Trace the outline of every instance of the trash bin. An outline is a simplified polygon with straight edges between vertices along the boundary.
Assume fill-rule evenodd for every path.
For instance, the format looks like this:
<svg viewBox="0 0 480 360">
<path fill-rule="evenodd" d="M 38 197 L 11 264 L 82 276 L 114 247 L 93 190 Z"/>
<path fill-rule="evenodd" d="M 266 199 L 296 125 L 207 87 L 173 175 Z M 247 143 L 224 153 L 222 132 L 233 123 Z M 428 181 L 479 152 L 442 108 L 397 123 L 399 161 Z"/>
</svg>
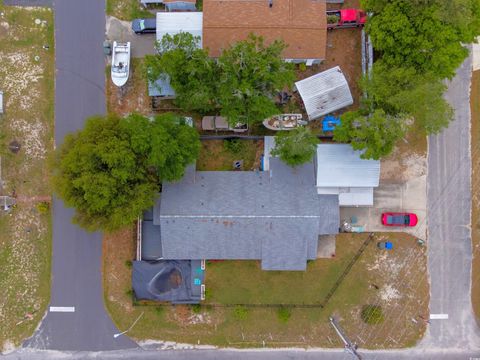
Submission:
<svg viewBox="0 0 480 360">
<path fill-rule="evenodd" d="M 384 242 L 379 242 L 377 243 L 377 247 L 381 250 L 389 250 L 393 249 L 393 243 L 386 241 Z"/>
<path fill-rule="evenodd" d="M 104 54 L 108 56 L 111 55 L 111 45 L 109 41 L 107 40 L 106 40 L 103 42 L 103 46 Z"/>
</svg>

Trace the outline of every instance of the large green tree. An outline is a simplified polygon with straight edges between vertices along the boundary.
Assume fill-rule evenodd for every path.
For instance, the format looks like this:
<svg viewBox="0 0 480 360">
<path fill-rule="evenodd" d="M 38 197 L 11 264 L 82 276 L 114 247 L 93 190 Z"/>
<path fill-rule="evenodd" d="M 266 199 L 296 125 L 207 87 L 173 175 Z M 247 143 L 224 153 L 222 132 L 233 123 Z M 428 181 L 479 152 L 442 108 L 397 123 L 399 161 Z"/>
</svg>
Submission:
<svg viewBox="0 0 480 360">
<path fill-rule="evenodd" d="M 361 157 L 367 159 L 378 159 L 391 153 L 396 143 L 405 134 L 405 117 L 387 115 L 382 109 L 377 109 L 370 114 L 366 114 L 361 111 L 353 111 L 343 114 L 341 124 L 334 129 L 334 140 L 341 142 L 350 142 L 352 146 L 355 150 L 365 150 Z"/>
<path fill-rule="evenodd" d="M 381 53 L 382 60 L 389 66 L 404 67 L 411 67 L 420 73 L 430 72 L 439 78 L 452 77 L 456 69 L 468 55 L 468 51 L 461 42 L 471 42 L 479 34 L 478 17 L 479 13 L 478 0 L 463 1 L 469 5 L 469 10 L 462 12 L 466 17 L 460 20 L 458 11 L 464 7 L 460 6 L 447 6 L 443 4 L 449 1 L 409 0 L 364 0 L 363 5 L 371 15 L 367 22 L 366 29 L 372 39 L 373 47 Z M 457 11 L 452 14 L 447 14 L 447 7 Z M 457 4 L 462 0 L 456 0 Z"/>
<path fill-rule="evenodd" d="M 218 70 L 215 61 L 208 57 L 207 51 L 198 47 L 200 38 L 187 33 L 182 32 L 173 36 L 167 34 L 156 45 L 159 55 L 149 55 L 145 57 L 145 64 L 148 79 L 153 82 L 162 77 L 166 80 L 168 75 L 171 85 L 176 93 L 175 104 L 184 110 L 189 111 L 209 112 L 216 108 L 217 104 L 216 102 L 217 94 L 216 89 L 218 78 Z"/>
<path fill-rule="evenodd" d="M 281 160 L 290 166 L 294 167 L 308 162 L 312 160 L 316 151 L 316 147 L 319 142 L 318 138 L 306 127 L 299 127 L 289 131 L 281 131 L 275 139 L 275 146 L 272 151 L 272 155 L 279 156 Z"/>
<path fill-rule="evenodd" d="M 372 70 L 369 75 L 362 80 L 361 85 L 364 92 L 368 95 L 364 101 L 365 107 L 370 109 L 379 108 L 383 109 L 388 115 L 409 114 L 417 124 L 416 129 L 421 129 L 429 134 L 439 132 L 442 128 L 447 127 L 453 115 L 452 109 L 443 97 L 446 87 L 444 83 L 430 73 L 420 74 L 413 68 L 387 66 L 382 60 L 378 60 L 374 65 Z"/>
<path fill-rule="evenodd" d="M 132 115 L 122 118 L 113 115 L 105 117 L 98 116 L 88 119 L 84 129 L 73 134 L 67 135 L 64 142 L 56 151 L 53 180 L 56 193 L 67 205 L 76 208 L 74 221 L 88 230 L 114 230 L 124 225 L 130 224 L 146 209 L 152 206 L 161 180 L 175 180 L 182 177 L 186 165 L 194 160 L 198 154 L 199 148 L 198 135 L 194 129 L 182 123 L 182 119 L 169 114 L 151 120 L 139 115 Z"/>
<path fill-rule="evenodd" d="M 264 44 L 263 39 L 252 34 L 244 41 L 238 42 L 225 50 L 217 60 L 209 58 L 207 51 L 198 47 L 199 38 L 187 33 L 180 33 L 173 36 L 165 35 L 157 45 L 158 55 L 146 57 L 147 76 L 150 81 L 154 81 L 161 77 L 169 76 L 171 84 L 176 93 L 175 103 L 184 110 L 205 113 L 218 112 L 225 116 L 230 124 L 235 125 L 239 122 L 248 123 L 259 122 L 268 117 L 279 112 L 275 105 L 274 99 L 276 92 L 292 85 L 295 78 L 292 64 L 287 63 L 282 60 L 281 54 L 286 45 L 280 41 L 275 41 L 268 46 Z"/>
<path fill-rule="evenodd" d="M 238 42 L 222 53 L 218 60 L 220 74 L 218 84 L 219 88 L 218 101 L 221 109 L 221 113 L 233 125 L 239 122 L 258 122 L 279 112 L 273 100 L 276 93 L 286 87 L 291 87 L 295 78 L 292 64 L 284 62 L 281 55 L 286 46 L 283 41 L 275 41 L 266 46 L 262 38 L 252 34 L 244 41 Z"/>
</svg>

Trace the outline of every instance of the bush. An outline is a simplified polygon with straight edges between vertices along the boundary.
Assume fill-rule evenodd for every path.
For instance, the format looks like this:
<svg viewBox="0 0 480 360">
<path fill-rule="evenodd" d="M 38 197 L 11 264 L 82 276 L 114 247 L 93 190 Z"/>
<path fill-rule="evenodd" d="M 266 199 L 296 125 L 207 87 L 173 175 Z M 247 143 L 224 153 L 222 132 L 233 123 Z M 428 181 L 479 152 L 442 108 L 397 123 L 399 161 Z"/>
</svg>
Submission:
<svg viewBox="0 0 480 360">
<path fill-rule="evenodd" d="M 200 313 L 202 309 L 200 304 L 195 304 L 191 306 L 191 309 L 194 314 L 198 314 Z"/>
<path fill-rule="evenodd" d="M 165 308 L 164 310 L 164 306 L 158 306 L 155 308 L 155 312 L 160 316 L 163 315 Z"/>
<path fill-rule="evenodd" d="M 248 314 L 248 310 L 246 307 L 242 306 L 236 306 L 234 309 L 233 314 L 235 319 L 238 320 L 244 320 L 247 318 Z"/>
<path fill-rule="evenodd" d="M 381 306 L 373 305 L 365 305 L 362 310 L 361 315 L 362 320 L 366 323 L 369 324 L 375 325 L 376 324 L 382 323 L 384 320 L 384 315 Z"/>
<path fill-rule="evenodd" d="M 37 204 L 36 207 L 39 213 L 44 214 L 48 213 L 50 209 L 50 204 L 47 202 L 41 202 Z"/>
<path fill-rule="evenodd" d="M 306 71 L 307 67 L 305 63 L 301 62 L 303 63 L 299 63 L 299 70 L 302 71 Z"/>
<path fill-rule="evenodd" d="M 125 266 L 128 268 L 132 268 L 133 263 L 132 262 L 131 260 L 126 260 L 125 262 Z"/>
<path fill-rule="evenodd" d="M 245 143 L 242 140 L 238 139 L 234 139 L 230 140 L 225 140 L 224 143 L 224 149 L 233 154 L 237 154 L 242 153 L 245 147 Z"/>
<path fill-rule="evenodd" d="M 289 308 L 284 307 L 280 307 L 278 310 L 277 315 L 279 320 L 283 323 L 287 323 L 291 316 L 291 312 Z"/>
</svg>

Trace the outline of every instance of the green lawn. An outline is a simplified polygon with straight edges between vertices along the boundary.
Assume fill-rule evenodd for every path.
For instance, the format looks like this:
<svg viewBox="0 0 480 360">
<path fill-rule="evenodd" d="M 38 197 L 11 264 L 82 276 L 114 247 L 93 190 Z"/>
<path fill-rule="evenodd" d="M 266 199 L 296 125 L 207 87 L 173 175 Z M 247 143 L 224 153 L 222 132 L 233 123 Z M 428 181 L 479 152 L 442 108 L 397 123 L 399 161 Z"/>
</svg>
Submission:
<svg viewBox="0 0 480 360">
<path fill-rule="evenodd" d="M 233 170 L 233 162 L 239 160 L 243 161 L 243 170 L 249 171 L 259 167 L 261 154 L 263 154 L 263 141 L 241 140 L 234 140 L 233 143 L 229 140 L 203 140 L 199 156 L 196 165 L 198 171 L 224 171 Z M 230 141 L 231 146 L 227 145 Z"/>
<path fill-rule="evenodd" d="M 2 158 L 2 179 L 5 183 L 1 195 L 17 194 L 17 205 L 10 214 L 0 213 L 0 287 L 2 291 L 0 298 L 0 349 L 9 349 L 20 344 L 22 340 L 31 335 L 44 314 L 50 294 L 51 224 L 50 212 L 42 213 L 37 209 L 38 197 L 48 200 L 51 193 L 50 189 L 48 168 L 46 164 L 53 148 L 54 110 L 54 41 L 53 14 L 51 9 L 10 7 L 0 5 L 0 88 L 4 93 L 4 113 L 0 118 L 0 154 Z M 22 145 L 17 155 L 10 152 L 8 146 L 14 139 Z M 43 45 L 48 45 L 48 49 L 44 49 Z"/>
<path fill-rule="evenodd" d="M 209 344 L 224 347 L 307 347 L 311 346 L 332 347 L 342 347 L 341 342 L 328 321 L 328 316 L 335 315 L 354 342 L 358 340 L 362 347 L 382 347 L 386 348 L 412 346 L 424 333 L 426 325 L 422 322 L 415 324 L 409 319 L 428 312 L 428 284 L 425 270 L 426 262 L 425 249 L 417 246 L 414 238 L 405 234 L 379 234 L 377 239 L 370 244 L 333 296 L 325 308 L 289 308 L 290 317 L 286 322 L 279 319 L 279 307 L 251 307 L 239 308 L 230 304 L 309 304 L 321 302 L 366 238 L 369 234 L 341 234 L 337 236 L 336 256 L 331 259 L 320 259 L 310 263 L 306 272 L 263 272 L 256 261 L 240 261 L 208 262 L 206 269 L 207 299 L 200 308 L 185 306 L 161 306 L 133 304 L 131 294 L 131 268 L 125 264 L 135 256 L 134 232 L 128 229 L 124 231 L 104 237 L 104 283 L 106 307 L 120 330 L 126 329 L 143 312 L 143 317 L 129 333 L 137 340 L 152 339 L 194 344 Z M 370 303 L 379 303 L 387 314 L 385 323 L 377 325 L 365 325 L 360 317 L 362 306 Z M 395 250 L 387 254 L 376 249 L 375 241 L 388 239 L 394 242 Z M 381 300 L 383 296 L 396 287 L 400 278 L 407 282 L 401 289 L 401 298 Z M 365 335 L 365 331 L 372 334 L 364 345 L 354 335 Z M 372 282 L 379 286 L 378 290 L 371 286 Z"/>
</svg>

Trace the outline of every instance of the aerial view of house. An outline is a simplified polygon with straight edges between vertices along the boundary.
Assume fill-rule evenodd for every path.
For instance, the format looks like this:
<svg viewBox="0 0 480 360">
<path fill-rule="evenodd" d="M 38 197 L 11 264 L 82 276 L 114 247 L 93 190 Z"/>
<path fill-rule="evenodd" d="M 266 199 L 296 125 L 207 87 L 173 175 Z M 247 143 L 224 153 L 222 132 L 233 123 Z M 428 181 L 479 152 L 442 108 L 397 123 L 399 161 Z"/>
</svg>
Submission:
<svg viewBox="0 0 480 360">
<path fill-rule="evenodd" d="M 480 168 L 480 0 L 14 0 L 0 2 L 0 355 L 5 359 L 175 358 L 190 359 L 480 359 L 480 184 L 476 175 Z"/>
</svg>

